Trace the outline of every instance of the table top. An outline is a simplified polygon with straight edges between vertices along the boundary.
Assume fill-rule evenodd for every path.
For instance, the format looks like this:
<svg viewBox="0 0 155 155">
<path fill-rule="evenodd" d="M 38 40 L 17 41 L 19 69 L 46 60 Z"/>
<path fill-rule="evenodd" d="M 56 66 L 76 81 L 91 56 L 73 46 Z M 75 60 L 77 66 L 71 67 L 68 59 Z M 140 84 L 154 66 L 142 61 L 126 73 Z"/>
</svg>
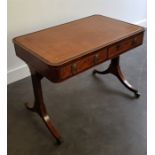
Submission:
<svg viewBox="0 0 155 155">
<path fill-rule="evenodd" d="M 98 50 L 107 46 L 111 44 L 126 38 L 138 33 L 144 30 L 142 27 L 131 24 L 121 21 L 100 15 L 94 15 L 88 17 L 73 21 L 68 23 L 53 27 L 21 36 L 14 38 L 13 42 L 18 45 L 25 49 L 32 54 L 46 63 L 53 66 L 58 66 L 68 62 L 92 52 Z"/>
</svg>

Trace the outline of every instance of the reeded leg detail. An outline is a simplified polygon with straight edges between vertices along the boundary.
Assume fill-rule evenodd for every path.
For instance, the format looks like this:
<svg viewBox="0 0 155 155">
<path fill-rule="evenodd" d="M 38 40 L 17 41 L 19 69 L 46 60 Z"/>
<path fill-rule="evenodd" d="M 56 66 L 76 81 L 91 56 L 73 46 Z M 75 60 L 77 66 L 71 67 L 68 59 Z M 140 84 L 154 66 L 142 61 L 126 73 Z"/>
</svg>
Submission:
<svg viewBox="0 0 155 155">
<path fill-rule="evenodd" d="M 108 68 L 109 69 L 104 70 L 106 71 L 101 71 L 95 70 L 94 69 L 93 74 L 106 74 L 110 73 L 114 75 L 120 80 L 123 85 L 131 91 L 134 92 L 134 93 L 137 98 L 141 96 L 140 95 L 138 91 L 138 90 L 135 89 L 125 78 L 121 70 L 119 63 L 119 56 L 111 60 L 111 62 Z"/>
<path fill-rule="evenodd" d="M 32 82 L 33 86 L 34 95 L 35 99 L 34 104 L 35 105 L 31 106 L 28 104 L 26 104 L 26 107 L 27 109 L 37 113 L 42 119 L 48 129 L 53 136 L 56 140 L 57 144 L 61 144 L 61 138 L 58 132 L 54 126 L 51 119 L 50 118 L 47 112 L 46 107 L 43 100 L 43 97 L 41 84 L 41 80 L 43 77 L 39 74 L 30 66 L 29 66 L 31 73 Z"/>
</svg>

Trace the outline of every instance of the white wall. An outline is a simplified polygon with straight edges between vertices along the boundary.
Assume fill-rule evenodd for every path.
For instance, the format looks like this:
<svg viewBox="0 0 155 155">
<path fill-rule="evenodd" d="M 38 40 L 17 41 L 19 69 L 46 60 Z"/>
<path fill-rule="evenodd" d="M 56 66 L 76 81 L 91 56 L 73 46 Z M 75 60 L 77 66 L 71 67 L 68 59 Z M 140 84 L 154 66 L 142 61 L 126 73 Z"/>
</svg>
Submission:
<svg viewBox="0 0 155 155">
<path fill-rule="evenodd" d="M 146 0 L 8 0 L 8 83 L 10 83 L 23 78 L 29 75 L 29 71 L 27 67 L 23 61 L 16 57 L 12 41 L 12 38 L 27 33 L 52 26 L 64 23 L 73 20 L 83 17 L 92 15 L 93 14 L 101 14 L 133 23 L 144 25 L 146 25 Z"/>
</svg>

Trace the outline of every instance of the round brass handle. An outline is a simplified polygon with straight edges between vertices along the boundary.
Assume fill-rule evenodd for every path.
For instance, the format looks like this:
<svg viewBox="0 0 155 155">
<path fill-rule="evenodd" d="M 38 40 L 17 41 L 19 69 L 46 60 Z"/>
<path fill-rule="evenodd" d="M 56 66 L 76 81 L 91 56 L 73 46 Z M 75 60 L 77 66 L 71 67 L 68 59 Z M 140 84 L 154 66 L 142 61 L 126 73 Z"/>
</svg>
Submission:
<svg viewBox="0 0 155 155">
<path fill-rule="evenodd" d="M 94 64 L 98 64 L 97 63 L 99 59 L 99 54 L 95 54 L 94 59 Z"/>
<path fill-rule="evenodd" d="M 120 50 L 120 44 L 118 44 L 117 46 L 116 44 L 116 49 L 117 51 Z"/>
<path fill-rule="evenodd" d="M 71 67 L 72 73 L 72 74 L 76 74 L 77 70 L 77 64 L 75 63 L 73 63 Z"/>
<path fill-rule="evenodd" d="M 137 43 L 137 38 L 134 38 L 132 41 L 132 46 L 135 46 Z"/>
</svg>

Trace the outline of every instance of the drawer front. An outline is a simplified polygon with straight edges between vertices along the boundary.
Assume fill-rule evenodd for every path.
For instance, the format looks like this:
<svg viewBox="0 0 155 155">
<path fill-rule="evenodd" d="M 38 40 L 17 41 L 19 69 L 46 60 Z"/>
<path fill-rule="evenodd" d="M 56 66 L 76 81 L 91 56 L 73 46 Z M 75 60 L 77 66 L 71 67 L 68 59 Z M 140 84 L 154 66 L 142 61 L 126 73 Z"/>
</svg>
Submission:
<svg viewBox="0 0 155 155">
<path fill-rule="evenodd" d="M 59 76 L 60 74 L 60 80 L 63 80 L 69 77 L 74 76 L 74 75 L 79 73 L 96 65 L 106 60 L 107 60 L 107 49 L 103 49 L 101 50 L 100 50 L 90 55 L 84 57 L 69 64 L 65 66 L 63 66 L 60 70 Z"/>
<path fill-rule="evenodd" d="M 121 41 L 109 47 L 108 52 L 108 58 L 111 58 L 116 56 L 124 52 L 137 46 L 141 44 L 142 44 L 143 40 L 143 33 L 142 33 L 140 34 L 139 34 L 130 38 L 126 39 L 123 41 Z"/>
</svg>

